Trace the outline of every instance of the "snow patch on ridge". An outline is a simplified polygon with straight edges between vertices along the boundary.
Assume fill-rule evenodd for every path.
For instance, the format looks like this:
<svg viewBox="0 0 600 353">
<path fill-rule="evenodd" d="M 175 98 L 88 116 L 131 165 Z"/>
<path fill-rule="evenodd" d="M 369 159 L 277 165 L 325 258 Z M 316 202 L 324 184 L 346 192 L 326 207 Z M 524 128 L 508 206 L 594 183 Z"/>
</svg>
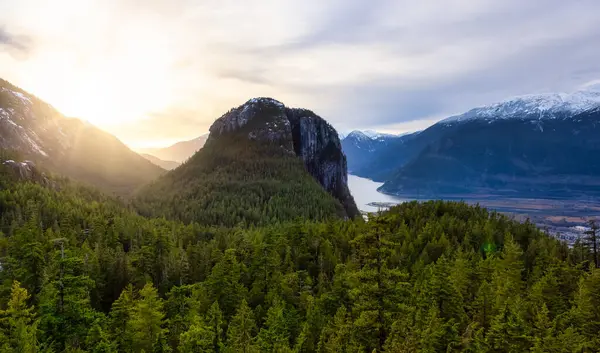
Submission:
<svg viewBox="0 0 600 353">
<path fill-rule="evenodd" d="M 570 94 L 562 93 L 554 93 L 531 95 L 520 96 L 487 106 L 475 108 L 463 114 L 450 117 L 441 121 L 441 123 L 448 123 L 466 121 L 476 119 L 483 119 L 487 120 L 520 118 L 535 119 L 555 119 L 559 113 L 565 113 L 571 116 L 589 110 L 600 107 L 600 91 L 588 90 L 582 90 Z"/>
</svg>

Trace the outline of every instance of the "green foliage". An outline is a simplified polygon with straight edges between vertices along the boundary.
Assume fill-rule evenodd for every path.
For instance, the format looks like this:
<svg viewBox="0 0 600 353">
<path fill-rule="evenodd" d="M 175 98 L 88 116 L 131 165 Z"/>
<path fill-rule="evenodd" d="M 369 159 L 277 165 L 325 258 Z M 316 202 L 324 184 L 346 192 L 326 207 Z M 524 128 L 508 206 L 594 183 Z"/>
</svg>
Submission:
<svg viewBox="0 0 600 353">
<path fill-rule="evenodd" d="M 164 316 L 163 300 L 159 298 L 158 293 L 154 287 L 150 284 L 146 284 L 139 292 L 140 298 L 137 300 L 130 319 L 128 323 L 133 334 L 132 344 L 134 352 L 148 352 L 153 351 L 155 344 L 159 343 L 164 333 L 162 328 Z"/>
<path fill-rule="evenodd" d="M 267 352 L 593 352 L 600 344 L 600 271 L 589 267 L 590 250 L 578 248 L 571 249 L 527 223 L 517 223 L 501 215 L 461 203 L 447 202 L 406 203 L 364 221 L 344 220 L 277 222 L 258 227 L 221 227 L 142 217 L 130 207 L 96 192 L 66 183 L 59 189 L 49 189 L 36 184 L 8 182 L 0 177 L 6 188 L 0 189 L 0 291 L 0 349 L 9 352 Z"/>
<path fill-rule="evenodd" d="M 275 304 L 268 310 L 264 326 L 260 331 L 257 338 L 258 345 L 261 352 L 276 352 L 289 350 L 289 329 L 285 315 L 284 316 L 285 306 L 281 301 L 277 300 Z"/>
<path fill-rule="evenodd" d="M 2 312 L 0 321 L 1 327 L 0 335 L 1 349 L 2 352 L 9 352 L 32 353 L 38 351 L 37 328 L 38 322 L 35 317 L 34 309 L 27 304 L 30 297 L 26 289 L 22 288 L 19 282 L 15 281 L 13 284 L 10 298 L 8 304 L 7 310 Z"/>
<path fill-rule="evenodd" d="M 204 224 L 231 226 L 241 225 L 262 225 L 301 219 L 319 220 L 345 217 L 345 212 L 341 204 L 324 190 L 305 169 L 302 161 L 286 152 L 278 145 L 261 144 L 251 140 L 230 138 L 223 136 L 217 141 L 210 141 L 186 163 L 140 191 L 136 203 L 137 208 L 145 215 L 154 216 L 164 216 L 189 222 L 195 221 Z"/>
<path fill-rule="evenodd" d="M 231 320 L 227 331 L 226 352 L 230 353 L 237 352 L 247 353 L 254 352 L 258 352 L 258 350 L 254 343 L 254 337 L 257 327 L 253 317 L 253 313 L 245 300 L 242 301 L 235 315 Z"/>
</svg>

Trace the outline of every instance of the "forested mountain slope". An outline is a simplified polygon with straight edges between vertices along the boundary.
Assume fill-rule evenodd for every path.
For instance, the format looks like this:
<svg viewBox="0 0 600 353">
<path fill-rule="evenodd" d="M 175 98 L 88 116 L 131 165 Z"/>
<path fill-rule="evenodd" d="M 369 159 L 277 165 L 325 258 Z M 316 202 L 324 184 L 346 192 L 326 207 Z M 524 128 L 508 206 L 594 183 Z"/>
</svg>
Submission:
<svg viewBox="0 0 600 353">
<path fill-rule="evenodd" d="M 575 115 L 555 115 L 551 118 L 532 119 L 500 118 L 489 121 L 475 118 L 457 122 L 453 120 L 440 123 L 447 126 L 447 133 L 427 146 L 415 157 L 396 172 L 381 189 L 389 193 L 406 193 L 424 196 L 437 196 L 450 193 L 469 193 L 480 192 L 522 197 L 561 197 L 572 198 L 587 197 L 600 194 L 600 109 L 594 109 Z"/>
<path fill-rule="evenodd" d="M 105 191 L 122 195 L 130 194 L 137 188 L 162 174 L 164 170 L 132 151 L 115 137 L 93 126 L 78 119 L 65 117 L 48 104 L 19 88 L 5 81 L 0 79 L 0 149 L 16 151 L 20 155 L 37 163 L 54 172 L 101 188 Z"/>
<path fill-rule="evenodd" d="M 543 94 L 522 96 L 486 106 L 479 107 L 441 121 L 422 131 L 384 145 L 379 144 L 377 150 L 367 158 L 360 154 L 348 154 L 353 174 L 388 183 L 380 189 L 387 193 L 410 195 L 424 197 L 442 197 L 449 194 L 478 192 L 539 197 L 580 197 L 582 192 L 597 194 L 600 190 L 597 176 L 600 169 L 599 149 L 600 105 L 600 91 L 590 89 L 567 94 Z"/>
<path fill-rule="evenodd" d="M 324 223 L 304 222 L 277 224 L 262 228 L 219 228 L 141 217 L 118 202 L 99 193 L 61 181 L 58 188 L 16 181 L 0 167 L 1 242 L 0 301 L 0 348 L 8 352 L 259 352 L 592 352 L 599 346 L 600 306 L 600 270 L 588 269 L 589 251 L 578 246 L 573 249 L 544 234 L 530 224 L 520 224 L 477 207 L 448 202 L 406 203 L 372 218 L 369 222 L 333 220 Z"/>
<path fill-rule="evenodd" d="M 334 217 L 341 218 L 358 216 L 358 210 L 348 189 L 346 163 L 337 134 L 324 120 L 307 110 L 285 108 L 280 102 L 266 98 L 251 100 L 225 114 L 212 125 L 210 136 L 205 146 L 184 164 L 142 190 L 135 203 L 143 215 L 165 216 L 171 219 L 232 226 L 238 224 L 261 224 L 298 219 L 322 220 Z"/>
</svg>

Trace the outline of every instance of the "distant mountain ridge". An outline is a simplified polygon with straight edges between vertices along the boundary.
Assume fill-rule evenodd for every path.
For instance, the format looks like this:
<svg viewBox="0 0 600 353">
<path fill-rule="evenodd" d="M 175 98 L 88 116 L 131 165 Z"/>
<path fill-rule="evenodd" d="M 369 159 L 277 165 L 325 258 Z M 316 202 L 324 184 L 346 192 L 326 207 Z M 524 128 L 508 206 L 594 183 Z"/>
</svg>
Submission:
<svg viewBox="0 0 600 353">
<path fill-rule="evenodd" d="M 104 190 L 121 194 L 130 194 L 135 189 L 164 173 L 163 169 L 154 165 L 131 150 L 115 137 L 86 122 L 73 118 L 67 118 L 51 106 L 34 96 L 4 80 L 0 80 L 0 148 L 16 152 L 24 158 L 31 159 L 50 171 L 99 187 Z"/>
<path fill-rule="evenodd" d="M 391 178 L 380 189 L 390 193 L 418 193 L 424 196 L 431 196 L 450 193 L 492 192 L 497 194 L 554 197 L 580 197 L 584 195 L 600 195 L 600 109 L 596 108 L 573 116 L 543 120 L 500 119 L 490 122 L 479 120 L 471 120 L 460 123 L 458 128 L 446 134 L 422 150 L 417 157 L 407 163 Z"/>
<path fill-rule="evenodd" d="M 139 151 L 143 154 L 151 155 L 163 161 L 171 161 L 181 163 L 183 163 L 204 146 L 208 138 L 209 134 L 204 134 L 192 140 L 178 142 L 168 147 L 162 148 L 154 148 L 140 149 Z"/>
<path fill-rule="evenodd" d="M 363 131 L 355 130 L 346 135 L 342 141 L 342 145 L 344 152 L 347 156 L 348 162 L 348 168 L 351 173 L 358 175 L 364 175 L 369 173 L 361 170 L 377 159 L 388 149 L 395 144 L 403 144 L 403 141 L 410 139 L 411 134 L 406 134 L 396 135 L 380 133 L 373 131 Z M 373 178 L 373 174 L 368 176 Z"/>
<path fill-rule="evenodd" d="M 387 193 L 434 198 L 449 194 L 492 193 L 511 196 L 578 197 L 584 194 L 600 194 L 600 91 L 580 91 L 572 94 L 547 94 L 518 97 L 487 106 L 473 109 L 463 114 L 447 118 L 419 133 L 391 143 L 377 150 L 376 156 L 366 160 L 355 169 L 357 175 L 385 182 L 380 190 Z"/>
<path fill-rule="evenodd" d="M 173 161 L 166 161 L 152 155 L 142 153 L 140 155 L 152 163 L 166 170 L 171 170 L 176 168 L 181 165 L 181 163 Z"/>
<path fill-rule="evenodd" d="M 530 120 L 539 119 L 546 119 L 563 118 L 567 116 L 573 116 L 600 107 L 600 91 L 590 90 L 581 90 L 570 94 L 562 93 L 535 94 L 516 97 L 501 102 L 486 106 L 475 108 L 463 114 L 450 117 L 440 122 L 446 124 L 475 119 L 493 120 L 494 119 L 526 119 Z"/>
</svg>

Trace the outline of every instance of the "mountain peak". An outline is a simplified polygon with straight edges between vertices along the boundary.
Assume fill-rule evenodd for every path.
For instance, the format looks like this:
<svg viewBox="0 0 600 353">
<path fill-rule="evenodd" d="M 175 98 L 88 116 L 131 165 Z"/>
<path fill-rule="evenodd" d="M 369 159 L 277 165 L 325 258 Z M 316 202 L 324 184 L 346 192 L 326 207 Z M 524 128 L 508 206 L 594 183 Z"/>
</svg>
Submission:
<svg viewBox="0 0 600 353">
<path fill-rule="evenodd" d="M 514 97 L 497 103 L 472 109 L 465 113 L 447 118 L 441 121 L 443 123 L 449 123 L 465 121 L 477 119 L 492 120 L 499 119 L 510 119 L 514 118 L 531 120 L 540 119 L 554 119 L 558 117 L 570 117 L 588 110 L 600 107 L 600 91 L 588 89 L 574 92 L 569 94 L 565 93 L 553 93 L 533 94 Z"/>
<path fill-rule="evenodd" d="M 382 133 L 372 130 L 354 130 L 345 137 L 349 138 L 348 137 L 360 140 L 370 139 L 371 140 L 377 140 L 387 138 L 393 138 L 402 136 L 403 135 L 398 135 L 386 133 Z"/>
<path fill-rule="evenodd" d="M 210 129 L 209 141 L 223 135 L 235 133 L 241 133 L 246 134 L 248 138 L 253 139 L 273 141 L 286 140 L 291 134 L 291 125 L 286 113 L 286 109 L 284 104 L 272 98 L 260 97 L 258 98 L 253 98 L 236 108 L 230 110 L 214 122 Z M 292 146 L 286 146 L 290 151 Z"/>
<path fill-rule="evenodd" d="M 216 120 L 210 128 L 210 134 L 206 145 L 217 143 L 223 138 L 235 136 L 234 140 L 225 143 L 236 143 L 240 138 L 272 145 L 289 155 L 294 155 L 302 160 L 307 171 L 320 183 L 322 187 L 339 200 L 344 206 L 349 216 L 354 217 L 358 212 L 347 186 L 347 162 L 337 132 L 330 124 L 310 110 L 299 108 L 288 108 L 281 102 L 272 98 L 260 97 L 251 99 L 238 107 L 232 109 Z"/>
<path fill-rule="evenodd" d="M 361 141 L 365 140 L 369 140 L 373 139 L 362 131 L 358 130 L 353 130 L 345 137 L 348 139 L 352 139 Z"/>
<path fill-rule="evenodd" d="M 221 204 L 231 197 L 243 199 L 236 204 L 255 205 L 274 219 L 285 219 L 294 218 L 301 214 L 295 211 L 287 211 L 288 206 L 304 210 L 300 205 L 308 204 L 306 217 L 321 219 L 325 217 L 355 217 L 360 214 L 348 187 L 347 162 L 337 133 L 333 127 L 310 110 L 285 107 L 283 103 L 271 98 L 254 98 L 224 114 L 212 124 L 206 145 L 181 166 L 161 179 L 143 193 L 143 198 L 152 203 L 160 204 L 166 214 L 176 214 L 188 205 L 170 204 L 156 195 L 159 190 L 168 190 L 167 200 L 183 200 L 182 195 L 187 194 L 198 205 L 203 204 L 209 209 L 212 204 Z M 238 214 L 238 218 L 251 223 L 257 218 L 243 210 Z M 217 183 L 221 190 L 219 199 L 212 199 L 218 193 L 205 193 L 213 188 L 210 183 Z M 195 212 L 185 212 L 185 218 Z M 179 186 L 172 190 L 173 181 Z"/>
<path fill-rule="evenodd" d="M 257 97 L 251 99 L 247 101 L 244 105 L 253 104 L 257 104 L 272 105 L 283 108 L 285 107 L 283 103 L 273 98 L 267 97 Z"/>
</svg>

